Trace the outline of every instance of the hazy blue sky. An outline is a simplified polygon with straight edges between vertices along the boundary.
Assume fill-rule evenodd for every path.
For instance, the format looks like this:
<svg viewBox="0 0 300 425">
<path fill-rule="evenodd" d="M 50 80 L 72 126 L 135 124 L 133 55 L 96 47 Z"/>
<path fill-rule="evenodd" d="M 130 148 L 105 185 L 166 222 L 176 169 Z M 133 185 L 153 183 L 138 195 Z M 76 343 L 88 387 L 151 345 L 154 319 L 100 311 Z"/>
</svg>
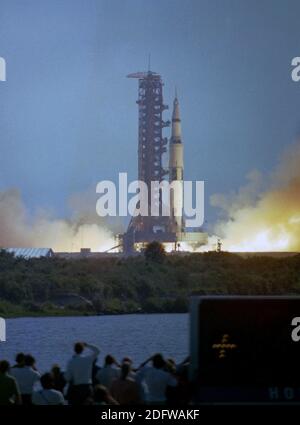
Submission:
<svg viewBox="0 0 300 425">
<path fill-rule="evenodd" d="M 129 73 L 147 68 L 147 55 L 151 52 L 153 70 L 161 73 L 165 82 L 165 102 L 171 105 L 176 84 L 180 98 L 185 149 L 185 179 L 205 180 L 207 195 L 236 189 L 245 182 L 245 175 L 255 168 L 267 173 L 273 168 L 285 146 L 292 142 L 300 129 L 300 84 L 291 81 L 291 58 L 300 55 L 300 1 L 293 0 L 89 0 L 0 0 L 0 53 L 7 61 L 7 82 L 0 85 L 0 191 L 14 186 L 20 189 L 28 208 L 44 207 L 51 208 L 59 214 L 66 214 L 66 200 L 70 195 L 94 187 L 99 180 L 116 178 L 118 172 L 128 171 L 131 179 L 136 178 L 137 160 L 137 81 L 124 78 Z M 206 218 L 211 221 L 215 213 L 208 208 Z M 168 111 L 164 118 L 171 117 Z"/>
</svg>

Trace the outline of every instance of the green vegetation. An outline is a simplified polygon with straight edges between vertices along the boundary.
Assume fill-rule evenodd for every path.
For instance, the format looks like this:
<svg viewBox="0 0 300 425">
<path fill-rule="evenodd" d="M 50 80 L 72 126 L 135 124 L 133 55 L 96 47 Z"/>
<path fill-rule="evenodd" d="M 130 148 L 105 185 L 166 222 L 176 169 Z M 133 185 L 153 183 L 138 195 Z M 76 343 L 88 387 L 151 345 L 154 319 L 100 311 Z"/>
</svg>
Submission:
<svg viewBox="0 0 300 425">
<path fill-rule="evenodd" d="M 147 261 L 150 261 L 158 263 L 162 263 L 164 262 L 166 257 L 166 253 L 164 247 L 160 242 L 154 241 L 150 243 L 149 243 L 146 248 L 144 252 L 144 256 Z"/>
<path fill-rule="evenodd" d="M 147 257 L 115 258 L 68 260 L 56 258 L 44 258 L 27 260 L 15 257 L 0 250 L 0 316 L 5 317 L 13 316 L 105 314 L 144 312 L 187 312 L 189 294 L 300 294 L 300 255 L 285 258 L 253 257 L 245 259 L 231 253 L 214 253 L 164 256 L 163 261 L 154 261 Z"/>
</svg>

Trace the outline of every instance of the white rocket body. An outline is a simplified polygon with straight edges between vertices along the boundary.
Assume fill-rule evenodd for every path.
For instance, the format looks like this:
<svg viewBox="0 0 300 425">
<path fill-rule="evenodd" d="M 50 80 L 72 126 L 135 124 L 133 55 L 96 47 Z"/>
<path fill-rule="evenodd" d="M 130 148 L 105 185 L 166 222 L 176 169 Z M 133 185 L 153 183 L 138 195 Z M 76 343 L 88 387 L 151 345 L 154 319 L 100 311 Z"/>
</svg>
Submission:
<svg viewBox="0 0 300 425">
<path fill-rule="evenodd" d="M 174 102 L 172 118 L 172 133 L 169 145 L 169 181 L 173 188 L 170 192 L 170 202 L 171 220 L 172 230 L 178 232 L 182 232 L 184 227 L 183 218 L 183 172 L 184 168 L 183 159 L 183 147 L 181 133 L 181 124 L 179 106 L 178 100 L 176 95 Z"/>
</svg>

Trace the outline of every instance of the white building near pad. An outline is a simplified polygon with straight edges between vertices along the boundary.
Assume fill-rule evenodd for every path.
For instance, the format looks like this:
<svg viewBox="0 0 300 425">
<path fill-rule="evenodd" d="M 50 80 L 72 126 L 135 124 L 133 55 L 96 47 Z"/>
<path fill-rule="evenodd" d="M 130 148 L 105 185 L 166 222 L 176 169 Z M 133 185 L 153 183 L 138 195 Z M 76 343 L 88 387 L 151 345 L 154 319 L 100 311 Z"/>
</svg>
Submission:
<svg viewBox="0 0 300 425">
<path fill-rule="evenodd" d="M 15 257 L 22 257 L 26 259 L 37 258 L 45 257 L 49 258 L 54 256 L 54 253 L 51 248 L 3 248 L 6 252 L 14 254 Z"/>
</svg>

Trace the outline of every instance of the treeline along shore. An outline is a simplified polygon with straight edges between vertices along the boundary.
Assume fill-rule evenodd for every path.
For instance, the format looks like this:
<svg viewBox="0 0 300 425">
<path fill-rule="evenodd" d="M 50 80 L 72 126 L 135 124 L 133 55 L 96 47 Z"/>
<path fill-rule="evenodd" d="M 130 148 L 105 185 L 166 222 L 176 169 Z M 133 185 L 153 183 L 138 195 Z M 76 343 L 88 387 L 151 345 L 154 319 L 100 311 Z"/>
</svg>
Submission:
<svg viewBox="0 0 300 425">
<path fill-rule="evenodd" d="M 188 311 L 188 299 L 191 294 L 214 294 L 277 295 L 300 294 L 300 255 L 277 258 L 262 256 L 243 258 L 235 254 L 227 253 L 197 253 L 185 255 L 144 255 L 126 258 L 115 258 L 68 260 L 57 258 L 48 258 L 32 259 L 16 258 L 4 251 L 0 251 L 0 317 L 63 315 L 127 314 L 132 313 L 183 313 Z"/>
</svg>

